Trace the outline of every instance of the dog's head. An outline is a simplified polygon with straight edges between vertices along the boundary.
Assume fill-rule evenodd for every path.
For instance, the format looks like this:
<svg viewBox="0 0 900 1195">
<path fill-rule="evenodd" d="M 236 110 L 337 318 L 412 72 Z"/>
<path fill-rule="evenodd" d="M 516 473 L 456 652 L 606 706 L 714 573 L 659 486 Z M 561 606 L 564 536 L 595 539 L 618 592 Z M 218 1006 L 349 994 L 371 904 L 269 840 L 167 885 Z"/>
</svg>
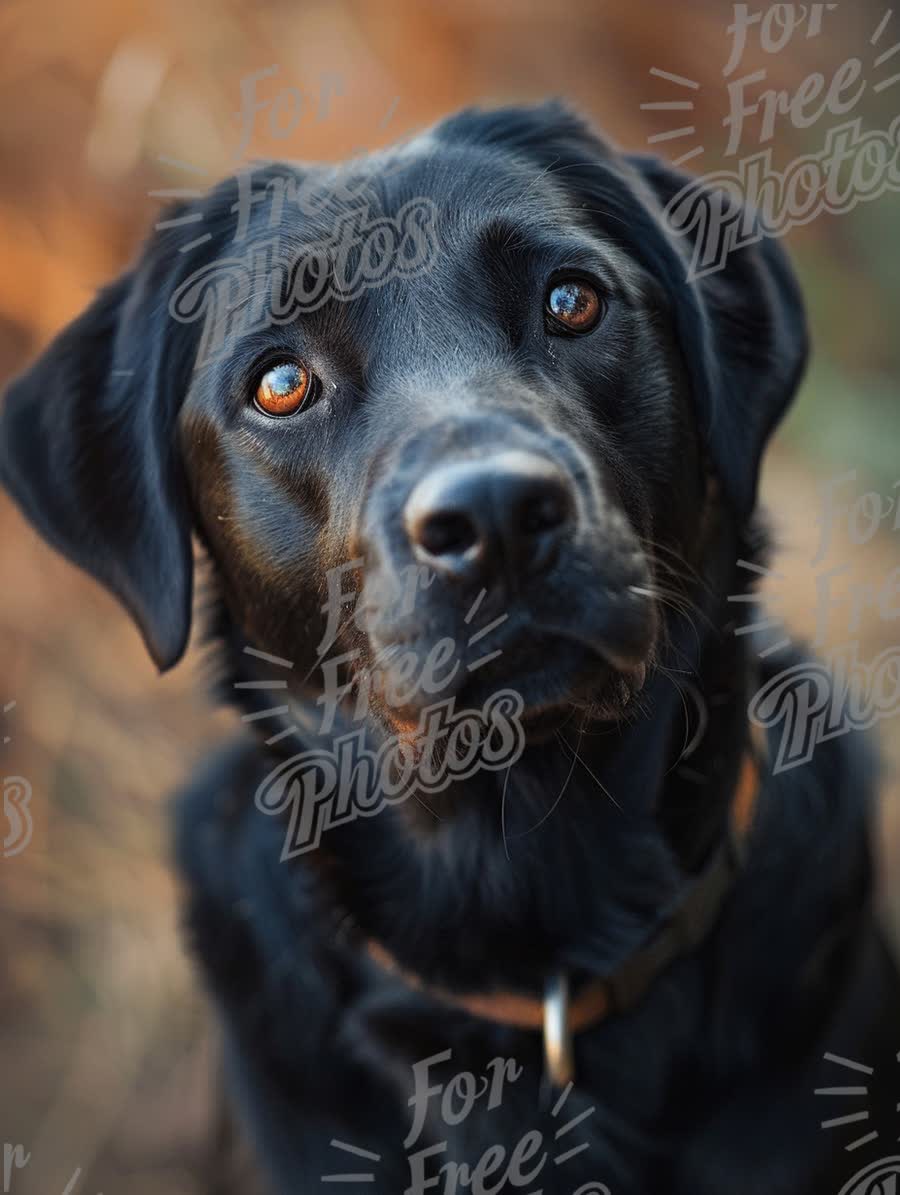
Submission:
<svg viewBox="0 0 900 1195">
<path fill-rule="evenodd" d="M 159 667 L 169 668 L 185 650 L 191 615 L 192 531 L 198 532 L 216 563 L 230 617 L 249 645 L 299 664 L 294 676 L 307 678 L 319 651 L 344 652 L 357 674 L 395 673 L 394 717 L 401 723 L 435 695 L 513 686 L 532 714 L 552 717 L 579 699 L 614 717 L 642 681 L 664 621 L 655 561 L 696 558 L 711 474 L 737 524 L 752 511 L 762 446 L 794 392 L 807 350 L 801 300 L 779 245 L 765 238 L 728 253 L 720 271 L 689 281 L 690 243 L 667 228 L 662 209 L 687 181 L 661 162 L 621 156 L 560 105 L 461 114 L 405 145 L 341 167 L 272 167 L 229 181 L 165 219 L 135 266 L 105 291 L 10 388 L 3 415 L 0 475 L 24 510 L 53 545 L 105 583 L 133 614 Z"/>
</svg>

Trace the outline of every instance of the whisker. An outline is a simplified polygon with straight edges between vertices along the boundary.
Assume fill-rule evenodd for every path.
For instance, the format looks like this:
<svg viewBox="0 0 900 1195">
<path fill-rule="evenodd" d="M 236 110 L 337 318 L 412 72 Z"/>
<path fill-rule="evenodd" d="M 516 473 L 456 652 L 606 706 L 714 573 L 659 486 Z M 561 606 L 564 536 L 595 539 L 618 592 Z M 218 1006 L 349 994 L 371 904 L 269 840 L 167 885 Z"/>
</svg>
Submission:
<svg viewBox="0 0 900 1195">
<path fill-rule="evenodd" d="M 504 848 L 507 860 L 511 862 L 506 826 L 506 803 L 509 780 L 513 765 L 511 763 L 506 772 L 501 798 L 501 831 Z"/>
<path fill-rule="evenodd" d="M 536 823 L 527 830 L 515 836 L 517 838 L 522 838 L 533 832 L 543 825 L 556 809 L 562 799 L 574 771 L 577 755 L 577 751 L 575 756 L 572 760 L 569 770 L 560 792 L 549 809 L 545 813 Z M 560 737 L 557 731 L 556 738 Z"/>
<path fill-rule="evenodd" d="M 576 750 L 574 754 L 574 761 L 580 764 L 594 781 L 604 794 L 621 813 L 623 811 L 622 806 L 612 795 L 595 774 Z M 573 750 L 557 731 L 556 736 L 567 751 Z M 584 724 L 579 732 L 579 743 L 581 742 L 585 733 Z"/>
</svg>

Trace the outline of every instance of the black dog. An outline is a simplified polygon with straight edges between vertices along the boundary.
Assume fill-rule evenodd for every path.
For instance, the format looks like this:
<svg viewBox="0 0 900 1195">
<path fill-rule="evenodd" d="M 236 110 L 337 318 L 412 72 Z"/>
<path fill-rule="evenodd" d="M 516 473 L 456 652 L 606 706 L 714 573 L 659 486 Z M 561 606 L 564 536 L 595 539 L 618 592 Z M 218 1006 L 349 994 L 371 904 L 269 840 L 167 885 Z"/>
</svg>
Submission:
<svg viewBox="0 0 900 1195">
<path fill-rule="evenodd" d="M 873 1155 L 845 1150 L 899 1097 L 868 1078 L 870 1123 L 830 1134 L 819 1127 L 849 1106 L 815 1090 L 862 1081 L 825 1054 L 873 1067 L 895 1057 L 888 1012 L 898 988 L 875 927 L 867 834 L 873 769 L 855 739 L 830 740 L 801 768 L 777 771 L 749 735 L 748 698 L 793 659 L 770 652 L 761 668 L 726 599 L 748 587 L 738 561 L 760 561 L 764 540 L 754 519 L 759 456 L 800 379 L 807 348 L 801 297 L 778 243 L 758 237 L 722 256 L 719 270 L 688 276 L 700 222 L 676 237 L 662 211 L 688 181 L 661 162 L 621 156 L 558 105 L 458 115 L 405 146 L 340 168 L 268 167 L 222 185 L 153 238 L 135 267 L 105 291 L 7 393 L 0 467 L 6 485 L 47 539 L 120 596 L 162 670 L 177 662 L 189 637 L 193 532 L 207 548 L 221 601 L 215 628 L 250 732 L 200 777 L 179 804 L 179 860 L 190 885 L 189 930 L 224 1025 L 231 1089 L 261 1164 L 279 1193 L 330 1190 L 375 1190 L 717 1195 L 836 1192 Z"/>
</svg>

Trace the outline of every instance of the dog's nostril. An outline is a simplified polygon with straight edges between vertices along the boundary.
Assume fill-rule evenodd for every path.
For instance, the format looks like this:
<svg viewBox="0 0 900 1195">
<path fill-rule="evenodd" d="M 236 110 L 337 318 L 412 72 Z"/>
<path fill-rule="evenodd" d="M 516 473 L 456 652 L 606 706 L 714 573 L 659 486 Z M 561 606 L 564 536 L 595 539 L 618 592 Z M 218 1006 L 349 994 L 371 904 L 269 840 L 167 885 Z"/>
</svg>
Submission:
<svg viewBox="0 0 900 1195">
<path fill-rule="evenodd" d="M 433 556 L 460 555 L 477 545 L 479 538 L 478 530 L 473 521 L 463 514 L 456 512 L 438 512 L 422 520 L 416 531 L 415 540 L 424 551 Z"/>
</svg>

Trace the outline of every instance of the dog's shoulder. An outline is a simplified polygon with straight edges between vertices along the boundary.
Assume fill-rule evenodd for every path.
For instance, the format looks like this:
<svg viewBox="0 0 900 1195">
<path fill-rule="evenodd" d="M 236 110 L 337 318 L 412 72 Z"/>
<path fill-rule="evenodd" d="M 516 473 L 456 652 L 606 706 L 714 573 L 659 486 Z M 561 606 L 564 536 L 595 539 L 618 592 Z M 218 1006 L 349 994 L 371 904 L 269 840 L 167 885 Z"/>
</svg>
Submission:
<svg viewBox="0 0 900 1195">
<path fill-rule="evenodd" d="M 280 863 L 284 829 L 281 820 L 258 810 L 254 797 L 271 764 L 252 740 L 242 738 L 232 741 L 208 758 L 173 802 L 176 863 L 185 887 L 183 918 L 192 950 L 200 958 L 215 994 L 240 1006 L 248 994 L 247 984 L 258 984 L 271 970 L 274 961 L 288 959 L 295 974 L 291 978 L 304 992 L 321 979 L 310 961 L 320 933 L 313 876 L 308 869 L 290 861 Z"/>
</svg>

